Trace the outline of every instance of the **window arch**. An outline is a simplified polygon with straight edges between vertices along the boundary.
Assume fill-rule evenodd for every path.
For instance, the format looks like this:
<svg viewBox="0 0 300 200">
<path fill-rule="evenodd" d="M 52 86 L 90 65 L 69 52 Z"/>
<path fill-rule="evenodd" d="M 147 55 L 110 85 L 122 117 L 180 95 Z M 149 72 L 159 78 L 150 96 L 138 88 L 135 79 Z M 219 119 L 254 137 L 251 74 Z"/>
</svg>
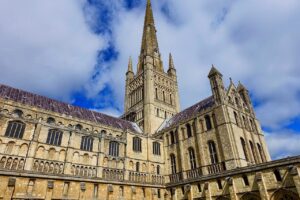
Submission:
<svg viewBox="0 0 300 200">
<path fill-rule="evenodd" d="M 245 158 L 246 161 L 249 161 L 247 151 L 245 140 L 242 138 L 240 138 L 242 147 L 243 149 L 243 151 Z"/>
<path fill-rule="evenodd" d="M 258 142 L 257 145 L 260 156 L 262 162 L 265 162 L 263 151 L 263 150 L 261 146 Z"/>
<path fill-rule="evenodd" d="M 112 156 L 118 157 L 119 155 L 119 143 L 114 141 L 111 141 L 109 144 L 109 155 Z"/>
<path fill-rule="evenodd" d="M 187 135 L 188 138 L 192 137 L 192 129 L 190 124 L 186 124 L 187 134 Z"/>
<path fill-rule="evenodd" d="M 176 158 L 174 154 L 171 154 L 170 157 L 171 166 L 171 170 L 172 174 L 175 174 L 177 172 L 176 169 Z"/>
<path fill-rule="evenodd" d="M 21 118 L 23 115 L 23 111 L 22 111 L 18 109 L 17 109 L 13 111 L 13 115 L 16 117 L 17 117 Z"/>
<path fill-rule="evenodd" d="M 47 123 L 50 124 L 54 124 L 55 123 L 55 119 L 51 117 L 48 117 L 47 119 Z"/>
<path fill-rule="evenodd" d="M 206 115 L 205 118 L 206 125 L 207 131 L 212 129 L 212 125 L 211 120 L 209 115 Z"/>
<path fill-rule="evenodd" d="M 234 110 L 234 114 L 236 125 L 239 126 L 239 120 L 238 115 Z"/>
<path fill-rule="evenodd" d="M 140 163 L 138 162 L 136 162 L 136 172 L 139 172 L 140 170 Z"/>
<path fill-rule="evenodd" d="M 83 125 L 77 124 L 75 127 L 76 130 L 82 130 L 83 127 L 81 126 Z"/>
<path fill-rule="evenodd" d="M 171 144 L 173 144 L 177 143 L 177 131 L 173 132 L 175 131 L 171 131 L 170 133 L 171 139 Z"/>
<path fill-rule="evenodd" d="M 153 154 L 156 155 L 161 155 L 160 147 L 160 143 L 156 142 L 153 142 Z"/>
<path fill-rule="evenodd" d="M 9 137 L 22 139 L 23 137 L 23 135 L 25 130 L 26 124 L 20 121 L 10 121 L 8 124 L 5 134 L 6 137 Z"/>
<path fill-rule="evenodd" d="M 93 149 L 93 138 L 89 136 L 82 136 L 81 143 L 81 145 L 80 149 L 86 151 L 92 151 Z"/>
<path fill-rule="evenodd" d="M 172 105 L 173 104 L 172 95 L 171 93 L 170 95 L 170 104 Z"/>
<path fill-rule="evenodd" d="M 217 164 L 218 162 L 218 158 L 216 148 L 214 141 L 209 141 L 208 143 L 209 151 L 212 165 L 213 164 Z"/>
<path fill-rule="evenodd" d="M 62 131 L 55 129 L 50 129 L 48 132 L 48 134 L 46 142 L 47 144 L 59 146 L 61 145 L 62 137 L 63 134 Z"/>
<path fill-rule="evenodd" d="M 159 89 L 155 88 L 155 96 L 157 100 L 158 98 L 158 90 Z"/>
<path fill-rule="evenodd" d="M 196 169 L 197 168 L 196 163 L 196 161 L 194 149 L 190 147 L 188 150 L 190 162 L 190 165 L 191 169 Z"/>
<path fill-rule="evenodd" d="M 255 155 L 254 145 L 253 145 L 252 141 L 249 140 L 249 142 L 252 154 L 255 162 L 257 162 L 257 159 Z"/>
<path fill-rule="evenodd" d="M 273 172 L 275 176 L 277 182 L 281 182 L 282 181 L 282 177 L 279 170 L 277 169 L 276 168 Z"/>
<path fill-rule="evenodd" d="M 141 139 L 138 137 L 134 137 L 133 140 L 133 151 L 140 152 L 142 152 L 142 139 Z"/>
</svg>

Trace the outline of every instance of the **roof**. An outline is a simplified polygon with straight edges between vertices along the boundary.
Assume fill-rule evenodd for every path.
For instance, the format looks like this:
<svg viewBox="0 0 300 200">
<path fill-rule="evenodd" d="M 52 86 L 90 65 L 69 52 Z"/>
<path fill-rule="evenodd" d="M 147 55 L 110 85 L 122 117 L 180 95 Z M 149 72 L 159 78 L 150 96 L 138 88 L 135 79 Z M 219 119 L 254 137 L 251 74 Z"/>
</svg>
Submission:
<svg viewBox="0 0 300 200">
<path fill-rule="evenodd" d="M 142 133 L 141 129 L 134 123 L 118 118 L 106 115 L 105 114 L 93 111 L 69 104 L 52 99 L 42 96 L 25 91 L 7 86 L 0 83 L 0 98 L 9 100 L 17 102 L 26 105 L 53 112 L 60 114 L 64 114 L 64 115 L 96 123 L 120 129 L 125 130 L 127 129 L 137 133 Z"/>
<path fill-rule="evenodd" d="M 177 125 L 184 121 L 196 116 L 198 114 L 204 110 L 213 106 L 215 102 L 213 96 L 211 96 L 207 98 L 184 110 L 175 115 L 171 118 L 165 121 L 159 129 L 158 132 L 160 132 L 166 129 Z"/>
</svg>

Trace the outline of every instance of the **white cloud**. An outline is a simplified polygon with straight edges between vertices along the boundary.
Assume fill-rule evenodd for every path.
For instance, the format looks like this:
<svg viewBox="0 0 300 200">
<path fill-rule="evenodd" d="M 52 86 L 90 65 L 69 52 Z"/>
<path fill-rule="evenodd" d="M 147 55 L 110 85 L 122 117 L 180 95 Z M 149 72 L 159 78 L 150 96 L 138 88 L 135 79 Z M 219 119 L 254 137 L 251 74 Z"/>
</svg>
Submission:
<svg viewBox="0 0 300 200">
<path fill-rule="evenodd" d="M 53 0 L 49 1 L 29 0 L 25 1 L 11 0 L 1 0 L 0 5 L 0 76 L 1 82 L 16 87 L 36 92 L 59 99 L 70 100 L 71 93 L 82 88 L 82 86 L 88 82 L 93 72 L 97 59 L 97 51 L 105 47 L 106 43 L 102 36 L 98 36 L 91 32 L 86 22 L 82 9 L 82 2 L 70 0 Z"/>
<path fill-rule="evenodd" d="M 300 7 L 300 2 L 296 0 L 281 1 L 277 0 L 273 1 L 269 0 L 265 1 L 254 0 L 248 1 L 196 1 L 166 0 L 162 1 L 153 1 L 154 12 L 160 49 L 162 53 L 165 69 L 168 65 L 167 60 L 168 53 L 172 51 L 178 75 L 182 109 L 211 94 L 209 83 L 207 77 L 211 64 L 215 64 L 223 74 L 226 84 L 231 76 L 235 81 L 240 80 L 249 88 L 250 92 L 259 103 L 257 110 L 258 117 L 264 126 L 277 129 L 289 123 L 292 118 L 300 115 L 299 97 L 300 85 L 300 58 L 297 54 L 300 50 L 300 40 L 298 36 L 300 32 L 300 15 L 298 11 Z M 115 96 L 121 108 L 123 101 L 125 73 L 129 55 L 132 55 L 136 65 L 139 53 L 143 27 L 144 5 L 127 12 L 119 6 L 112 27 L 115 45 L 120 54 L 117 61 L 110 63 L 112 67 L 110 73 L 110 83 L 115 90 Z M 168 17 L 161 12 L 161 7 L 167 5 L 170 12 Z"/>
<path fill-rule="evenodd" d="M 300 155 L 299 140 L 300 142 L 300 135 L 295 133 L 288 130 L 282 130 L 282 131 L 270 133 L 265 133 L 266 139 L 271 156 L 273 159 L 277 159 L 289 156 L 293 156 Z"/>
</svg>

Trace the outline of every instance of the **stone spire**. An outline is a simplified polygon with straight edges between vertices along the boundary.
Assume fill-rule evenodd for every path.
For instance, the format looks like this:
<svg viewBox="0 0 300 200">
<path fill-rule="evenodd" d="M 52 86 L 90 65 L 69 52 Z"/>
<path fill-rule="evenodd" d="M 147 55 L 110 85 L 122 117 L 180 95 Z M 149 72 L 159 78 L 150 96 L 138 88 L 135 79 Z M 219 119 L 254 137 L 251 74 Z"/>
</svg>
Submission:
<svg viewBox="0 0 300 200">
<path fill-rule="evenodd" d="M 133 72 L 132 59 L 130 55 L 129 59 L 128 68 L 127 72 Z"/>
<path fill-rule="evenodd" d="M 169 57 L 169 71 L 171 69 L 175 69 L 172 55 L 170 52 Z"/>
<path fill-rule="evenodd" d="M 132 58 L 130 57 L 129 56 L 128 69 L 126 73 L 127 79 L 133 79 L 134 75 L 132 63 Z"/>
<path fill-rule="evenodd" d="M 159 70 L 163 71 L 162 63 L 161 63 L 159 50 L 157 38 L 156 31 L 153 14 L 151 2 L 150 0 L 147 0 L 146 11 L 145 13 L 144 26 L 143 32 L 141 49 L 139 63 L 138 68 L 138 72 L 142 71 L 144 68 L 144 60 L 145 56 L 150 56 L 158 60 L 158 65 L 153 67 Z"/>
</svg>

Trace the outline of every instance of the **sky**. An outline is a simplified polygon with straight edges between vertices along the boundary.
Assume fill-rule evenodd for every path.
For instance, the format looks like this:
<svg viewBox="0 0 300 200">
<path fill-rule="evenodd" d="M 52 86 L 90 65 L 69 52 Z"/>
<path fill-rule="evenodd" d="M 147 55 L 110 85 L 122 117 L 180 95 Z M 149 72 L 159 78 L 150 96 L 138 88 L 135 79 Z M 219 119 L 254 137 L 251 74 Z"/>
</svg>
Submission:
<svg viewBox="0 0 300 200">
<path fill-rule="evenodd" d="M 300 155 L 300 36 L 300 0 L 250 0 L 246 1 L 228 0 L 191 0 L 187 1 L 177 0 L 152 0 L 159 45 L 165 69 L 168 65 L 168 54 L 172 53 L 178 77 L 181 108 L 183 109 L 212 94 L 207 76 L 213 63 L 222 73 L 226 86 L 228 86 L 230 76 L 237 86 L 239 80 L 248 88 L 257 116 L 261 123 L 273 159 L 296 155 Z M 125 77 L 129 56 L 132 56 L 134 66 L 136 66 L 140 49 L 146 0 L 51 0 L 46 1 L 34 0 L 0 0 L 0 82 L 9 85 L 76 105 L 115 116 L 122 115 L 124 101 Z"/>
</svg>

